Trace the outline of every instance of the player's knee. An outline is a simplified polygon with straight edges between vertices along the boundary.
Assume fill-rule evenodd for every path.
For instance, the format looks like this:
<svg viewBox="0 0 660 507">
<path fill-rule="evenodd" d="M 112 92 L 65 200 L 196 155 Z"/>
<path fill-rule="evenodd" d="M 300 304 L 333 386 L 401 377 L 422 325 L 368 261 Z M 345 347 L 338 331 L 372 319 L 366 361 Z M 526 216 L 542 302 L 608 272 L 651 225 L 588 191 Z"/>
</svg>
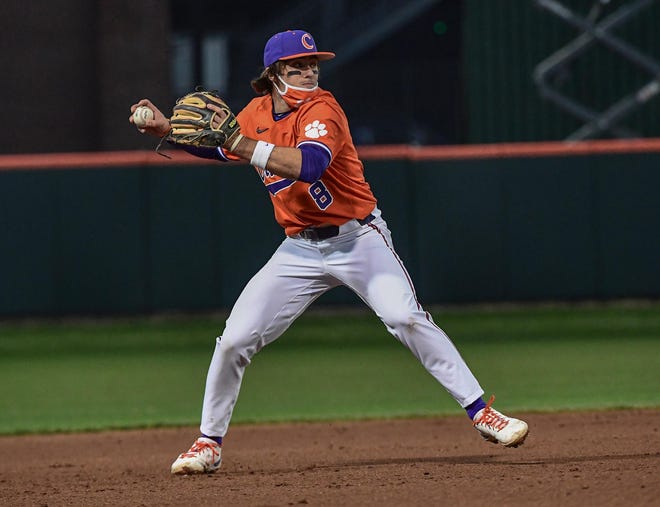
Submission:
<svg viewBox="0 0 660 507">
<path fill-rule="evenodd" d="M 400 308 L 383 316 L 383 321 L 388 328 L 398 331 L 411 331 L 419 324 L 419 317 L 415 313 L 410 311 L 406 308 Z"/>
<path fill-rule="evenodd" d="M 219 339 L 218 343 L 222 354 L 226 357 L 242 365 L 248 364 L 255 353 L 260 349 L 259 345 L 260 337 L 255 333 L 237 334 L 229 333 L 225 333 Z"/>
</svg>

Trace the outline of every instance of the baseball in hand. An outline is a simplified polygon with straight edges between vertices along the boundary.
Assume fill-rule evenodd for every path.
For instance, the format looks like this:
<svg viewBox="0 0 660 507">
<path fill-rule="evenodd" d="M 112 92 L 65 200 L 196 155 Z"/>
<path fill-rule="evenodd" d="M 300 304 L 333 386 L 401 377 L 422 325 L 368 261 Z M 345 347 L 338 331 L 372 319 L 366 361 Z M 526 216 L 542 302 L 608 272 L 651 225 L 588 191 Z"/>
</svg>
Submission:
<svg viewBox="0 0 660 507">
<path fill-rule="evenodd" d="M 143 128 L 148 120 L 154 119 L 154 113 L 149 107 L 145 106 L 140 106 L 136 108 L 133 114 L 133 121 L 135 125 L 139 128 Z"/>
</svg>

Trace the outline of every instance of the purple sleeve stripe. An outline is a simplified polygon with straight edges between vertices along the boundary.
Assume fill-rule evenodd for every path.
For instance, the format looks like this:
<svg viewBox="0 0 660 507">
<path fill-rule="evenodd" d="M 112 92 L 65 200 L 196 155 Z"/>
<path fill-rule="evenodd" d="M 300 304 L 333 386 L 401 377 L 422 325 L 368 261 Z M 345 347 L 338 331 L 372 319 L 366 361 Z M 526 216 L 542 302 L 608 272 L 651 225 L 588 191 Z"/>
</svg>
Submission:
<svg viewBox="0 0 660 507">
<path fill-rule="evenodd" d="M 327 168 L 331 161 L 331 153 L 325 146 L 320 143 L 302 143 L 298 146 L 302 154 L 302 162 L 299 180 L 309 183 L 312 183 L 320 179 L 323 173 Z"/>
<path fill-rule="evenodd" d="M 316 147 L 321 148 L 325 151 L 326 151 L 330 159 L 332 159 L 332 152 L 325 144 L 315 141 L 303 141 L 296 146 L 299 148 L 303 146 L 312 146 Z"/>
</svg>

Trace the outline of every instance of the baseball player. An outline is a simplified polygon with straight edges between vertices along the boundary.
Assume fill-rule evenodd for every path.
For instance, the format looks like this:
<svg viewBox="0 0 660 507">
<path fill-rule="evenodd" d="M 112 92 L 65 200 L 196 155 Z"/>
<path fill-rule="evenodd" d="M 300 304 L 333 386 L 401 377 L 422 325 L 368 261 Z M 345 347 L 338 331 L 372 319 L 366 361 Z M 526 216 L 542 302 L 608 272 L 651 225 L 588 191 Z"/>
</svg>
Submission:
<svg viewBox="0 0 660 507">
<path fill-rule="evenodd" d="M 404 344 L 431 374 L 466 411 L 475 428 L 486 439 L 512 448 L 521 444 L 529 432 L 526 422 L 503 415 L 482 399 L 484 391 L 450 339 L 419 304 L 411 278 L 395 250 L 389 229 L 363 172 L 344 111 L 331 93 L 318 87 L 319 63 L 334 57 L 334 53 L 318 51 L 313 36 L 300 29 L 275 34 L 266 43 L 263 57 L 264 71 L 251 84 L 257 95 L 236 117 L 240 129 L 219 147 L 184 147 L 193 154 L 210 159 L 251 161 L 270 197 L 277 222 L 283 227 L 286 237 L 268 261 L 247 284 L 234 305 L 216 345 L 207 376 L 200 429 L 202 433 L 189 450 L 179 455 L 170 468 L 173 474 L 211 473 L 221 466 L 221 451 L 246 367 L 257 352 L 281 336 L 298 316 L 324 292 L 341 285 L 349 287 L 376 313 L 391 334 Z M 156 114 L 140 130 L 163 138 L 174 125 L 146 98 L 130 107 L 149 106 Z M 217 129 L 227 111 L 211 103 L 205 107 L 214 112 L 213 127 Z"/>
</svg>

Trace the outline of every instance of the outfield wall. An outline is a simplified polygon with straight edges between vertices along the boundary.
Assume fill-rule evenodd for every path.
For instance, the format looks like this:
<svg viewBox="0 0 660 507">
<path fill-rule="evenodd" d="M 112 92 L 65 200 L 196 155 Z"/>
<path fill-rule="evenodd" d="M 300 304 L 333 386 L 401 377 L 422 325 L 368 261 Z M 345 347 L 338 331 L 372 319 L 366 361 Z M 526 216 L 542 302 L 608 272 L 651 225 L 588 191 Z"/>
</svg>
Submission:
<svg viewBox="0 0 660 507">
<path fill-rule="evenodd" d="M 419 148 L 405 146 L 361 147 L 366 173 L 393 234 L 395 245 L 414 279 L 420 300 L 426 304 L 536 300 L 568 300 L 660 297 L 660 139 L 637 141 L 596 141 L 570 145 L 559 143 L 535 143 Z M 225 309 L 230 306 L 251 275 L 266 261 L 284 236 L 274 220 L 269 199 L 254 171 L 246 165 L 211 164 L 177 152 L 170 161 L 150 151 L 0 156 L 0 316 L 91 315 Z M 320 299 L 329 304 L 358 302 L 348 290 L 338 289 Z"/>
</svg>

